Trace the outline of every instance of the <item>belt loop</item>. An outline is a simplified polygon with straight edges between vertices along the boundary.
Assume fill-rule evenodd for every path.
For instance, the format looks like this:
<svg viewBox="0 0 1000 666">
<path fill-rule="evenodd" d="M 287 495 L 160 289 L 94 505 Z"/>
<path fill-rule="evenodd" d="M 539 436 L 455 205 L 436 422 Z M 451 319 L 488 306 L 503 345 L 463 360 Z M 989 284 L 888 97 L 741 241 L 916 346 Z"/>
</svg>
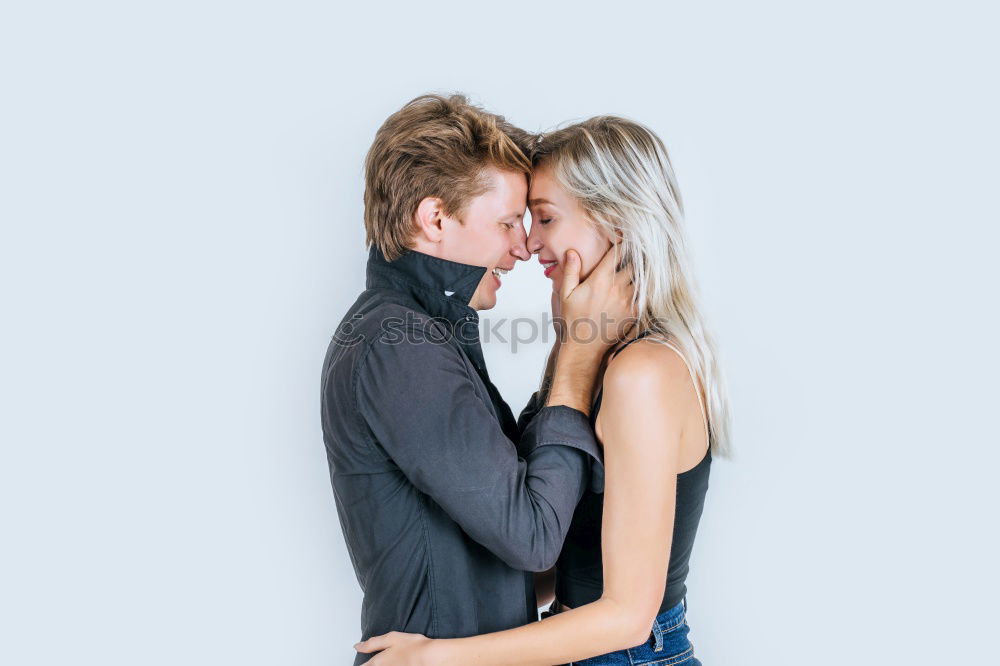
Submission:
<svg viewBox="0 0 1000 666">
<path fill-rule="evenodd" d="M 663 632 L 658 620 L 654 618 L 652 630 L 654 638 L 654 651 L 659 653 L 663 648 Z"/>
</svg>

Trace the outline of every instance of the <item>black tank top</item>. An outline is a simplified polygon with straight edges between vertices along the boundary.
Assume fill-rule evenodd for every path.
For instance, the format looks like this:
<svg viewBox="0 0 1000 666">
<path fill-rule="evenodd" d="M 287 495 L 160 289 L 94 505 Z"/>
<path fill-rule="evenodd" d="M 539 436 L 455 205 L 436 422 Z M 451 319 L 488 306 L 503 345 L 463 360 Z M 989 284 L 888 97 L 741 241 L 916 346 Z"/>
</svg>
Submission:
<svg viewBox="0 0 1000 666">
<path fill-rule="evenodd" d="M 587 490 L 576 509 L 556 567 L 555 597 L 563 604 L 571 608 L 576 608 L 598 600 L 603 593 L 603 577 L 601 543 L 603 495 Z M 704 457 L 694 468 L 677 475 L 675 514 L 667 580 L 664 596 L 658 614 L 678 604 L 686 595 L 686 580 L 689 569 L 689 562 L 707 491 L 711 461 L 710 447 Z M 601 389 L 591 412 L 591 424 L 595 426 L 603 394 Z M 649 334 L 648 330 L 614 351 L 614 357 L 627 345 Z"/>
</svg>

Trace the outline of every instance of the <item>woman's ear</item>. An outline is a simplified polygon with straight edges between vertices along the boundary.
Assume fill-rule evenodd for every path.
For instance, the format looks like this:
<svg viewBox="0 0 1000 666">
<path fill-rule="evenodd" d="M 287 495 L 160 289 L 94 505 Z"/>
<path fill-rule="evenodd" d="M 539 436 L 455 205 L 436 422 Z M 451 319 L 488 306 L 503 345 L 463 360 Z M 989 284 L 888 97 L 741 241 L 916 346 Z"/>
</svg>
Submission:
<svg viewBox="0 0 1000 666">
<path fill-rule="evenodd" d="M 445 216 L 443 212 L 443 202 L 438 197 L 426 197 L 419 202 L 415 215 L 415 219 L 417 226 L 417 237 L 432 243 L 438 243 L 442 240 L 443 232 L 442 222 Z"/>
<path fill-rule="evenodd" d="M 615 245 L 620 245 L 624 235 L 620 229 L 614 228 L 609 231 L 607 227 L 599 226 L 595 223 L 591 223 L 597 228 L 599 234 L 608 244 L 609 249 Z"/>
<path fill-rule="evenodd" d="M 632 263 L 630 255 L 626 254 L 623 242 L 623 235 L 620 229 L 616 229 L 612 238 L 612 242 L 616 245 L 615 250 L 618 254 L 618 262 L 616 266 L 616 271 L 621 271 L 630 267 Z"/>
<path fill-rule="evenodd" d="M 610 250 L 614 252 L 621 253 L 621 242 L 623 237 L 620 231 L 617 230 L 609 231 L 605 229 L 601 229 L 599 233 L 603 239 L 607 244 L 605 247 L 606 250 Z"/>
</svg>

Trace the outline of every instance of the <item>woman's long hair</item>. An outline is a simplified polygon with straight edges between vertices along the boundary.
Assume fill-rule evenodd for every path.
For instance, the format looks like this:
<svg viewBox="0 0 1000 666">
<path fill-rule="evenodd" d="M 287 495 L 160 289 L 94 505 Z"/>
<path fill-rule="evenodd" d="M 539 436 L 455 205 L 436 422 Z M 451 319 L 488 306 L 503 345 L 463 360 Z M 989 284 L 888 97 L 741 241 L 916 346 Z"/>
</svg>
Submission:
<svg viewBox="0 0 1000 666">
<path fill-rule="evenodd" d="M 641 124 L 615 116 L 600 116 L 537 136 L 532 158 L 534 166 L 550 166 L 557 181 L 580 203 L 592 221 L 612 238 L 620 237 L 618 265 L 630 267 L 635 288 L 634 299 L 639 319 L 638 330 L 648 330 L 669 340 L 683 352 L 704 391 L 712 452 L 726 457 L 731 454 L 731 410 L 716 347 L 700 309 L 683 231 L 683 204 L 665 145 L 653 132 Z"/>
</svg>

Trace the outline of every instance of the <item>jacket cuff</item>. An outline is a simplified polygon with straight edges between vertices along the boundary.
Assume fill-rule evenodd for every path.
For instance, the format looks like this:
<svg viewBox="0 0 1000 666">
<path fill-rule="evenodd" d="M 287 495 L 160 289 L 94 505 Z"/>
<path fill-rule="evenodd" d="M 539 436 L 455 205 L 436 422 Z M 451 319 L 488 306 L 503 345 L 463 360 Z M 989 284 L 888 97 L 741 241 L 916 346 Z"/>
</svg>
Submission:
<svg viewBox="0 0 1000 666">
<path fill-rule="evenodd" d="M 521 455 L 525 456 L 536 447 L 556 445 L 574 448 L 585 453 L 589 462 L 589 478 L 588 489 L 595 493 L 604 493 L 604 477 L 603 454 L 588 417 L 578 410 L 564 405 L 542 407 L 534 416 L 523 431 L 520 443 Z"/>
</svg>

